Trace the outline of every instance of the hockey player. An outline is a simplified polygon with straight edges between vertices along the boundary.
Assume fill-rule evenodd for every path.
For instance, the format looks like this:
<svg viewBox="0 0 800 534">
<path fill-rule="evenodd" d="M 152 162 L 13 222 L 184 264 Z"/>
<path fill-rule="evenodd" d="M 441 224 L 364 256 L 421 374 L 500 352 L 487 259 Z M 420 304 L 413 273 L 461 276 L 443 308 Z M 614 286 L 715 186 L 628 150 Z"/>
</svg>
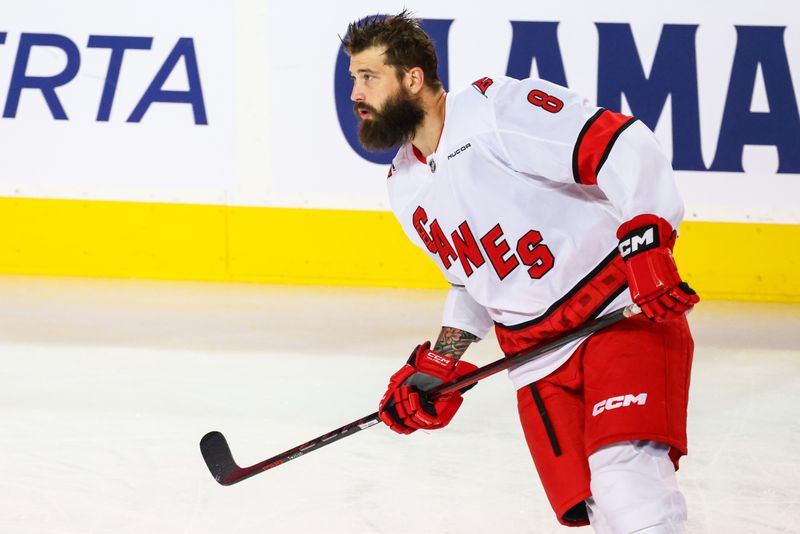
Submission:
<svg viewBox="0 0 800 534">
<path fill-rule="evenodd" d="M 502 350 L 507 354 L 525 351 L 590 319 L 635 302 L 644 312 L 509 372 L 517 391 L 519 415 L 528 446 L 551 505 L 561 523 L 572 527 L 591 523 L 597 533 L 683 533 L 687 507 L 674 476 L 679 457 L 687 453 L 686 413 L 693 344 L 684 314 L 700 299 L 679 275 L 672 254 L 683 209 L 669 163 L 650 130 L 637 119 L 594 106 L 575 92 L 540 79 L 517 80 L 501 76 L 482 77 L 466 88 L 446 93 L 438 79 L 435 47 L 416 21 L 404 11 L 396 16 L 376 17 L 351 24 L 342 42 L 350 58 L 354 110 L 360 118 L 359 135 L 364 148 L 378 150 L 400 147 L 387 175 L 391 208 L 409 238 L 429 255 L 452 285 L 444 306 L 443 326 L 436 344 L 422 343 L 394 376 L 379 404 L 380 419 L 401 434 L 447 426 L 463 400 L 459 392 L 428 399 L 424 391 L 476 368 L 459 359 L 469 344 L 485 336 L 493 325 Z"/>
</svg>

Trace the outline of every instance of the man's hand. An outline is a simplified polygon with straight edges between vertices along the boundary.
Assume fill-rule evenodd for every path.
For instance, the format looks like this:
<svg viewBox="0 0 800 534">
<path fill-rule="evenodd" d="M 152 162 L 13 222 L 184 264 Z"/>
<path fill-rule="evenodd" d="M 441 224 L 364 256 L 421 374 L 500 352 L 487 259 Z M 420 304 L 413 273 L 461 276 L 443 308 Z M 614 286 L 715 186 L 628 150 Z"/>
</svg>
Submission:
<svg viewBox="0 0 800 534">
<path fill-rule="evenodd" d="M 677 233 L 666 220 L 651 214 L 642 214 L 619 226 L 617 233 L 619 241 L 619 251 L 626 265 L 628 282 L 633 301 L 639 306 L 646 317 L 659 322 L 669 320 L 683 315 L 699 301 L 698 295 L 680 278 L 672 253 Z"/>
<path fill-rule="evenodd" d="M 443 383 L 450 382 L 476 369 L 475 365 L 440 354 L 430 349 L 430 342 L 426 342 L 415 349 L 408 361 L 400 370 L 391 377 L 387 390 L 379 404 L 379 417 L 393 430 L 402 434 L 409 434 L 418 429 L 437 429 L 446 426 L 451 420 L 463 401 L 461 391 L 453 391 L 430 399 L 425 393 Z"/>
</svg>

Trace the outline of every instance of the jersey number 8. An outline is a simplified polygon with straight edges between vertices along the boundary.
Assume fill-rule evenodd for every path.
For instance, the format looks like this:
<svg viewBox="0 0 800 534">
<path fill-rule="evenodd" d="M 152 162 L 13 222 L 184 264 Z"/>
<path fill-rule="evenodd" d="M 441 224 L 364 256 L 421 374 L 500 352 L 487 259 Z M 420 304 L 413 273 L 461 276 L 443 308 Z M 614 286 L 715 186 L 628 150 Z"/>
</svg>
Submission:
<svg viewBox="0 0 800 534">
<path fill-rule="evenodd" d="M 527 99 L 531 104 L 551 113 L 558 113 L 563 107 L 563 101 L 551 95 L 549 95 L 538 89 L 534 89 L 527 94 Z"/>
</svg>

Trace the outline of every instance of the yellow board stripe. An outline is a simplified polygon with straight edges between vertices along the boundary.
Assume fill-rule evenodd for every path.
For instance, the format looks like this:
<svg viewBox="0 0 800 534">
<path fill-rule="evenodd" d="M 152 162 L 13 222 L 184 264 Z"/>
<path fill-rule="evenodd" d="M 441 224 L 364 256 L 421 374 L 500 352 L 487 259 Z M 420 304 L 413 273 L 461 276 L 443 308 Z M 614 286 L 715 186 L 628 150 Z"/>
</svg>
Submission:
<svg viewBox="0 0 800 534">
<path fill-rule="evenodd" d="M 297 284 L 446 288 L 442 275 L 422 251 L 409 242 L 390 212 L 271 208 L 124 202 L 0 198 L 0 273 L 193 280 L 236 281 Z M 800 302 L 800 225 L 685 222 L 675 252 L 682 275 L 704 298 Z"/>
<path fill-rule="evenodd" d="M 227 211 L 225 207 L 169 204 L 6 198 L 0 198 L 0 228 L 4 229 L 0 243 L 0 271 L 6 273 L 86 276 L 93 277 L 128 277 L 213 280 L 222 279 L 227 269 L 226 226 Z"/>
<path fill-rule="evenodd" d="M 391 212 L 300 209 L 230 207 L 229 211 L 230 247 L 230 275 L 233 280 L 287 283 L 403 287 L 446 287 L 443 277 L 437 268 L 422 251 L 410 243 Z"/>
<path fill-rule="evenodd" d="M 774 301 L 779 302 L 800 302 L 800 225 L 739 223 L 684 222 L 680 228 L 680 237 L 676 243 L 675 256 L 681 274 L 703 297 L 712 299 Z"/>
</svg>

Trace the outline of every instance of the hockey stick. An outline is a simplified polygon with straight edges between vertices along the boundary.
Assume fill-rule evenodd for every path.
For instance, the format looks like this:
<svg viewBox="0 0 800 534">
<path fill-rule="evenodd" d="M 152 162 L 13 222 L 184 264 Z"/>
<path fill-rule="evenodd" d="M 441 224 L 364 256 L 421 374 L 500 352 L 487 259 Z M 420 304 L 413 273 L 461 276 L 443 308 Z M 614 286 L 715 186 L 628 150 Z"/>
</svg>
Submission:
<svg viewBox="0 0 800 534">
<path fill-rule="evenodd" d="M 242 468 L 236 464 L 226 440 L 222 433 L 214 431 L 208 433 L 200 440 L 200 448 L 204 459 L 215 480 L 226 487 L 273 468 L 374 425 L 380 421 L 378 413 L 375 412 L 284 452 L 251 466 Z M 631 305 L 593 320 L 574 330 L 567 332 L 556 338 L 551 342 L 532 351 L 501 358 L 474 371 L 453 382 L 441 385 L 428 392 L 433 396 L 468 387 L 483 379 L 503 370 L 526 363 L 539 356 L 561 347 L 577 339 L 602 329 L 623 319 L 641 313 L 637 305 Z"/>
</svg>

